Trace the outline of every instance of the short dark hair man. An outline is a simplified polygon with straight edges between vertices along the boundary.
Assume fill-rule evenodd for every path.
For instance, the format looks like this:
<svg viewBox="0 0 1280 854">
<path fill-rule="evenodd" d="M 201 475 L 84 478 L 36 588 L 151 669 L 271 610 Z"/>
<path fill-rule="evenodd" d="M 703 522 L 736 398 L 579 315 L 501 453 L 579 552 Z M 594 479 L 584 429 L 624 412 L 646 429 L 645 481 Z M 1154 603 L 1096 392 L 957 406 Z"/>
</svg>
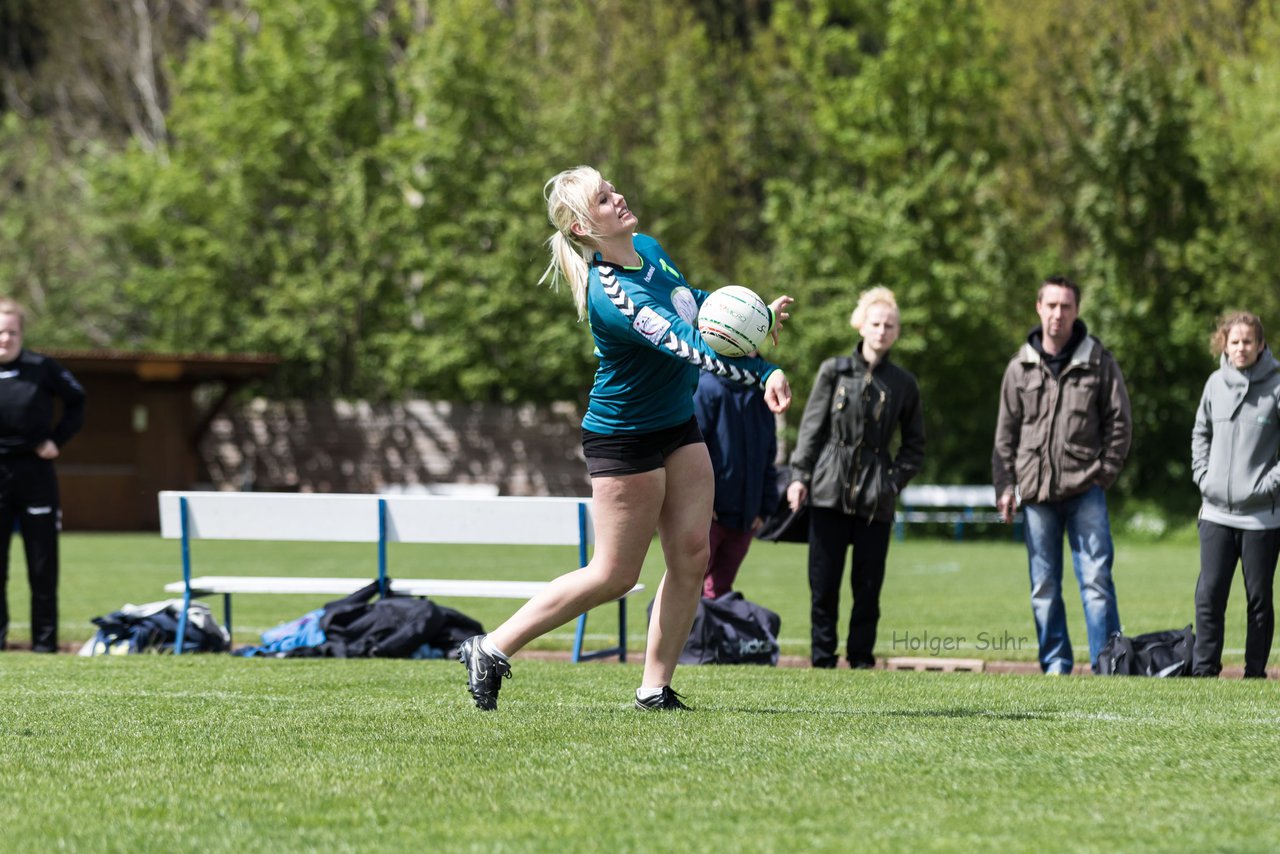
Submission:
<svg viewBox="0 0 1280 854">
<path fill-rule="evenodd" d="M 1074 662 L 1062 597 L 1062 541 L 1064 530 L 1070 545 L 1084 609 L 1092 665 L 1096 672 L 1098 654 L 1110 635 L 1121 630 L 1112 575 L 1114 552 L 1104 491 L 1114 483 L 1126 459 L 1132 438 L 1130 405 L 1123 377 L 1113 357 L 1078 317 L 1080 294 L 1077 284 L 1064 277 L 1050 277 L 1041 284 L 1035 305 L 1041 321 L 1009 363 L 1002 382 L 992 464 L 998 508 L 1007 522 L 1012 520 L 1020 493 L 1025 515 L 1025 538 L 1028 551 L 1032 606 L 1037 628 L 1040 665 L 1045 674 L 1071 673 Z"/>
</svg>

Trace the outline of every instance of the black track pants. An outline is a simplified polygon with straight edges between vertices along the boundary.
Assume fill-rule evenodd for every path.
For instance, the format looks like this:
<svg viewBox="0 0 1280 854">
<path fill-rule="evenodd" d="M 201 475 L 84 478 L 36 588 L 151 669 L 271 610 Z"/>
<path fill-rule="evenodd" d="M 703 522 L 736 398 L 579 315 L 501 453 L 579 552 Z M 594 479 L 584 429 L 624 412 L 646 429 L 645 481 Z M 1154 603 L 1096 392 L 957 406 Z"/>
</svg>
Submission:
<svg viewBox="0 0 1280 854">
<path fill-rule="evenodd" d="M 879 601 L 893 524 L 844 514 L 836 510 L 813 507 L 810 512 L 809 578 L 811 593 L 811 657 L 814 667 L 834 667 L 836 663 L 837 631 L 840 591 L 846 556 L 852 547 L 850 579 L 853 602 L 846 651 L 850 666 L 867 667 L 875 665 L 874 648 L 880 611 Z"/>
<path fill-rule="evenodd" d="M 16 524 L 23 538 L 31 595 L 32 646 L 36 651 L 55 651 L 57 646 L 58 616 L 57 594 L 59 570 L 58 534 L 60 527 L 60 508 L 57 482 L 53 462 L 33 457 L 0 461 L 0 546 L 0 626 L 0 649 L 7 638 L 9 618 L 7 594 L 10 542 Z"/>
</svg>

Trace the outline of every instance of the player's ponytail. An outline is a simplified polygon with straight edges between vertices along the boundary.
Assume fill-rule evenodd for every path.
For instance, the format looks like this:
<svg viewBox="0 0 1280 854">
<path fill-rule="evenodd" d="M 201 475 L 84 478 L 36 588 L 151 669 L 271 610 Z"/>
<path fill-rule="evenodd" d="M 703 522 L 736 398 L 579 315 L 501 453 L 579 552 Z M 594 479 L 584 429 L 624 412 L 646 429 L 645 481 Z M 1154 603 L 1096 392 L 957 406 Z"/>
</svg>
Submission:
<svg viewBox="0 0 1280 854">
<path fill-rule="evenodd" d="M 548 204 L 548 216 L 556 231 L 548 241 L 551 260 L 539 283 L 549 280 L 552 288 L 557 290 L 560 280 L 568 281 L 578 313 L 579 321 L 587 317 L 586 303 L 590 269 L 589 263 L 595 251 L 591 232 L 579 237 L 570 230 L 574 222 L 589 229 L 591 222 L 590 212 L 593 197 L 602 182 L 599 172 L 588 165 L 560 172 L 546 183 L 544 191 Z"/>
<path fill-rule="evenodd" d="M 586 319 L 586 298 L 589 276 L 589 267 L 587 259 L 587 250 L 574 245 L 564 233 L 557 231 L 548 240 L 551 260 L 539 283 L 549 280 L 552 288 L 558 290 L 559 282 L 563 280 L 568 282 L 577 310 L 579 320 Z"/>
</svg>

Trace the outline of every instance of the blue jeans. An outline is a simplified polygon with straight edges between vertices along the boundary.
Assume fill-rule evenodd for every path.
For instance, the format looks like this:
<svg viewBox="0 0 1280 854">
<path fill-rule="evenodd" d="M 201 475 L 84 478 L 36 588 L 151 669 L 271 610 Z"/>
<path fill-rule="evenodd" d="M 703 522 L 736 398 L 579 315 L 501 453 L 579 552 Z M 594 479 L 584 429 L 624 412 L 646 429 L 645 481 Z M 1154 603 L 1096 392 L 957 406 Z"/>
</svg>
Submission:
<svg viewBox="0 0 1280 854">
<path fill-rule="evenodd" d="M 1026 540 L 1029 559 L 1032 609 L 1037 629 L 1041 669 L 1047 673 L 1070 673 L 1074 663 L 1062 595 L 1062 543 L 1064 528 L 1071 548 L 1074 568 L 1080 590 L 1088 636 L 1090 659 L 1096 671 L 1098 654 L 1111 634 L 1121 631 L 1112 573 L 1114 553 L 1104 490 L 1097 485 L 1083 494 L 1059 501 L 1024 505 Z"/>
</svg>

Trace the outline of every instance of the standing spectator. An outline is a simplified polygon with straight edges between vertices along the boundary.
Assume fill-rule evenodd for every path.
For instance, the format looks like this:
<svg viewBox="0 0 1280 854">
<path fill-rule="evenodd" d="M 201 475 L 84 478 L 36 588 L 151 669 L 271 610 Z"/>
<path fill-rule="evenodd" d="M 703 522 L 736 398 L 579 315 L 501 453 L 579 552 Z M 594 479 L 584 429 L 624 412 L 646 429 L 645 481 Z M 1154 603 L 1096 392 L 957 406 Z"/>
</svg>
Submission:
<svg viewBox="0 0 1280 854">
<path fill-rule="evenodd" d="M 715 598 L 731 591 L 754 534 L 777 505 L 778 497 L 777 474 L 774 463 L 777 447 L 775 419 L 758 388 L 744 386 L 707 372 L 702 372 L 694 396 L 695 414 L 710 456 L 715 477 L 715 494 L 710 532 L 710 555 L 703 586 L 703 597 Z"/>
<path fill-rule="evenodd" d="M 1131 440 L 1130 404 L 1123 376 L 1115 360 L 1079 318 L 1080 289 L 1066 277 L 1050 277 L 1041 284 L 1035 305 L 1041 321 L 1008 365 L 1002 382 L 993 456 L 993 477 L 998 508 L 1006 522 L 1013 521 L 1019 492 L 1026 516 L 1025 537 L 1029 559 L 1032 607 L 1038 635 L 1040 668 L 1047 674 L 1070 674 L 1074 663 L 1062 596 L 1062 540 L 1065 529 L 1081 594 L 1089 642 L 1090 660 L 1096 673 L 1099 651 L 1120 625 L 1112 572 L 1114 552 L 1104 491 L 1114 483 L 1126 460 Z"/>
<path fill-rule="evenodd" d="M 0 650 L 7 645 L 8 617 L 7 588 L 10 539 L 16 522 L 22 534 L 31 590 L 32 649 L 37 652 L 56 652 L 58 625 L 57 589 L 59 572 L 58 535 L 62 515 L 53 460 L 59 456 L 60 448 L 76 434 L 84 420 L 85 391 L 70 373 L 51 358 L 23 349 L 24 313 L 20 305 L 8 298 L 0 300 L 0 545 Z M 55 397 L 62 401 L 63 412 L 56 426 L 53 422 Z"/>
<path fill-rule="evenodd" d="M 1224 316 L 1212 336 L 1212 348 L 1221 365 L 1207 380 L 1197 413 L 1192 436 L 1192 473 L 1203 499 L 1199 522 L 1201 566 L 1195 594 L 1196 628 L 1192 673 L 1200 677 L 1220 674 L 1225 612 L 1235 567 L 1241 563 L 1247 601 L 1245 678 L 1264 678 L 1274 629 L 1273 584 L 1280 547 L 1280 465 L 1276 464 L 1280 443 L 1280 365 L 1266 346 L 1261 320 L 1246 311 Z"/>
<path fill-rule="evenodd" d="M 786 494 L 794 511 L 807 500 L 810 506 L 809 577 L 811 592 L 811 660 L 814 667 L 835 668 L 840 587 L 847 553 L 852 546 L 851 581 L 853 601 L 846 652 L 851 668 L 873 668 L 880 596 L 898 493 L 919 470 L 924 456 L 923 412 L 916 377 L 890 361 L 890 351 L 900 333 L 898 305 L 891 290 L 879 286 L 861 294 L 850 324 L 862 336 L 850 356 L 830 358 L 821 364 L 802 419 L 791 465 L 794 478 Z M 902 434 L 896 456 L 889 453 L 895 431 Z"/>
</svg>

